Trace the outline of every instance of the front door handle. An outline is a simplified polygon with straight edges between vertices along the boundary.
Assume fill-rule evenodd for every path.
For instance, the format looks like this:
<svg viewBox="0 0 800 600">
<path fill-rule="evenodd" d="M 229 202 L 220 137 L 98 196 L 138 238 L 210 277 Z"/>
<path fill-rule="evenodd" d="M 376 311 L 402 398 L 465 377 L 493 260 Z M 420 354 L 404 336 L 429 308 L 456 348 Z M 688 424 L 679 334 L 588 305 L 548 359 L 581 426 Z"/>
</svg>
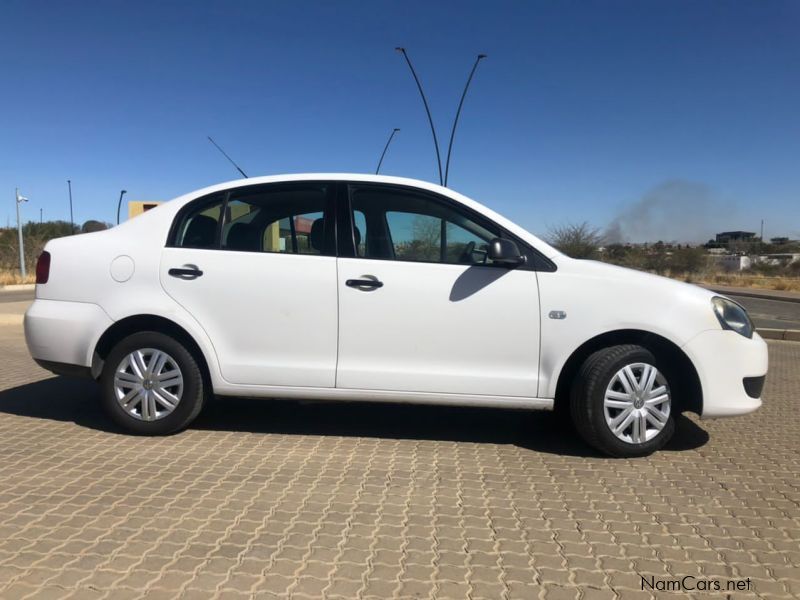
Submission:
<svg viewBox="0 0 800 600">
<path fill-rule="evenodd" d="M 203 275 L 203 271 L 195 265 L 188 264 L 181 268 L 171 268 L 167 271 L 169 275 L 180 279 L 189 280 L 195 279 Z"/>
<path fill-rule="evenodd" d="M 349 279 L 345 282 L 347 286 L 356 288 L 364 290 L 368 290 L 380 288 L 385 284 L 377 279 Z"/>
</svg>

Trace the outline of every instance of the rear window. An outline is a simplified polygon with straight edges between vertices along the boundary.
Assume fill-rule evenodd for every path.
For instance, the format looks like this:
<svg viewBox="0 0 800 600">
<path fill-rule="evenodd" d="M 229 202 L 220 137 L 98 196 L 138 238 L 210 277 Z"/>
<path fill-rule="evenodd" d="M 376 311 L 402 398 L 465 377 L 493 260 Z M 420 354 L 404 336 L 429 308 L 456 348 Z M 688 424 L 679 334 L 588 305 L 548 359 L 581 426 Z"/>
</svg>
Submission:
<svg viewBox="0 0 800 600">
<path fill-rule="evenodd" d="M 310 255 L 334 255 L 334 225 L 328 184 L 323 182 L 303 182 L 299 183 L 261 185 L 238 188 L 195 201 L 180 212 L 173 229 L 170 245 L 174 247 Z"/>
<path fill-rule="evenodd" d="M 332 232 L 332 225 L 326 217 L 326 206 L 328 201 L 327 186 L 320 184 L 305 184 L 288 187 L 277 187 L 273 186 L 232 193 L 226 206 L 222 230 L 221 248 L 238 251 L 320 255 L 326 253 L 326 232 Z"/>
<path fill-rule="evenodd" d="M 173 246 L 188 248 L 217 248 L 217 238 L 224 200 L 224 196 L 211 197 L 207 202 L 202 202 L 180 217 Z"/>
</svg>

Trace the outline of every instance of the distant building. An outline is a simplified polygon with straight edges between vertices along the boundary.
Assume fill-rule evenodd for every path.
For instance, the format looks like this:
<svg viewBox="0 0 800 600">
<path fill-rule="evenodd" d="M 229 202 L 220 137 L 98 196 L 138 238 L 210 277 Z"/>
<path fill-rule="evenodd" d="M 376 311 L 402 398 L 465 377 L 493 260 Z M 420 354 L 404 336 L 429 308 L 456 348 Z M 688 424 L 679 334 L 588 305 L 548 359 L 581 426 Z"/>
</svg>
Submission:
<svg viewBox="0 0 800 600">
<path fill-rule="evenodd" d="M 756 235 L 754 232 L 740 231 L 731 231 L 727 232 L 716 233 L 716 243 L 725 244 L 734 241 L 753 241 Z"/>
<path fill-rule="evenodd" d="M 786 244 L 790 241 L 788 237 L 774 237 L 770 239 L 770 243 L 777 245 Z"/>
<path fill-rule="evenodd" d="M 771 254 L 767 254 L 753 257 L 755 263 L 766 264 L 774 266 L 784 266 L 800 261 L 800 253 L 775 253 Z"/>
<path fill-rule="evenodd" d="M 737 255 L 712 255 L 712 260 L 718 265 L 726 271 L 741 271 L 749 268 L 753 265 L 750 257 Z"/>
<path fill-rule="evenodd" d="M 162 203 L 159 201 L 128 201 L 128 217 L 129 219 L 141 214 L 157 206 Z"/>
</svg>

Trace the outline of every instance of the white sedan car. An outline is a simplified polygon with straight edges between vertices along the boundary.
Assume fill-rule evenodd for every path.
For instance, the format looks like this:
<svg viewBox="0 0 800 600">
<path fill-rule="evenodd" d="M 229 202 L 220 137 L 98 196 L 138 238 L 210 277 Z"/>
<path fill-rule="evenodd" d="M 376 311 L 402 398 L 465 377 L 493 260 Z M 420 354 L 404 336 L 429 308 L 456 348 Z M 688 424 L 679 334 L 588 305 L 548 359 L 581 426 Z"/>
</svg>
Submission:
<svg viewBox="0 0 800 600">
<path fill-rule="evenodd" d="M 393 177 L 338 174 L 306 174 L 241 180 L 206 188 L 166 203 L 111 230 L 53 240 L 47 244 L 37 266 L 36 298 L 24 319 L 29 352 L 39 364 L 57 374 L 89 376 L 100 382 L 105 409 L 120 426 L 137 434 L 166 434 L 183 429 L 197 416 L 209 395 L 328 400 L 405 402 L 524 409 L 554 409 L 570 416 L 579 434 L 591 445 L 612 456 L 643 456 L 663 446 L 673 433 L 676 413 L 689 410 L 708 418 L 746 414 L 758 408 L 767 369 L 767 349 L 741 305 L 693 285 L 592 261 L 570 259 L 497 213 L 451 190 L 420 181 Z"/>
</svg>

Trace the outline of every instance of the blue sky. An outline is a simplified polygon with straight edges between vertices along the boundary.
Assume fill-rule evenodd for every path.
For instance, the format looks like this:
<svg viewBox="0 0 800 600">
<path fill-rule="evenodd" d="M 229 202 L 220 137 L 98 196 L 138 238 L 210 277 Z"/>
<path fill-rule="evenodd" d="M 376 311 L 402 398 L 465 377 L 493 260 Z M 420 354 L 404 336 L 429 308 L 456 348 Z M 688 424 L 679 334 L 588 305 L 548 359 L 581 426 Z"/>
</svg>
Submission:
<svg viewBox="0 0 800 600">
<path fill-rule="evenodd" d="M 31 199 L 24 209 L 27 218 L 68 218 L 67 179 L 72 179 L 76 222 L 94 218 L 113 222 L 120 188 L 128 189 L 128 199 L 167 199 L 206 185 L 235 178 L 238 174 L 205 139 L 210 133 L 251 175 L 309 171 L 372 172 L 391 128 L 400 127 L 381 172 L 436 181 L 435 157 L 424 111 L 408 69 L 394 46 L 405 45 L 422 79 L 444 147 L 463 85 L 476 53 L 485 52 L 462 113 L 451 165 L 450 186 L 488 205 L 539 234 L 560 223 L 586 221 L 603 228 L 617 219 L 626 237 L 701 240 L 722 229 L 757 229 L 765 218 L 765 236 L 800 234 L 800 2 L 731 2 L 379 2 L 238 2 L 116 1 L 67 3 L 7 0 L 0 6 L 0 67 L 4 89 L 0 97 L 0 187 L 6 219 L 14 220 L 14 186 Z"/>
</svg>

